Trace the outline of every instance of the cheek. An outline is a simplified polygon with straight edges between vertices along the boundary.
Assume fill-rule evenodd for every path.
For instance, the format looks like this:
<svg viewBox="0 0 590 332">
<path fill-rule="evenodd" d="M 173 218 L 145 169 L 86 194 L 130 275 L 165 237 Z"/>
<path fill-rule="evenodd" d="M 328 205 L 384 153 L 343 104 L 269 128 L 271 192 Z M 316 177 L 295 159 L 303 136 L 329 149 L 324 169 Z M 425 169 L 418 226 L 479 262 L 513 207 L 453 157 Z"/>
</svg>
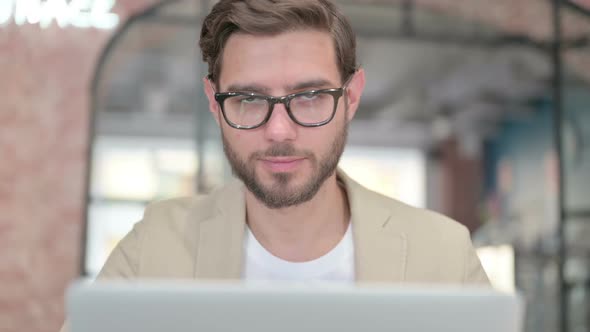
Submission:
<svg viewBox="0 0 590 332">
<path fill-rule="evenodd" d="M 338 128 L 340 124 L 333 121 L 327 125 L 320 127 L 311 129 L 310 131 L 304 133 L 301 137 L 300 143 L 304 150 L 308 150 L 313 152 L 318 158 L 324 155 L 330 151 L 333 142 L 339 132 Z"/>
<path fill-rule="evenodd" d="M 257 146 L 261 146 L 256 141 L 256 134 L 252 132 L 245 130 L 237 130 L 231 127 L 224 128 L 225 138 L 235 151 L 237 153 L 242 156 L 247 156 L 256 150 Z"/>
<path fill-rule="evenodd" d="M 341 140 L 343 135 L 345 135 L 346 128 L 348 124 L 348 122 L 345 116 L 343 111 L 340 116 L 336 117 L 330 124 L 330 126 L 322 139 L 323 145 L 322 143 L 323 153 L 332 153 L 334 145 L 337 141 Z"/>
</svg>

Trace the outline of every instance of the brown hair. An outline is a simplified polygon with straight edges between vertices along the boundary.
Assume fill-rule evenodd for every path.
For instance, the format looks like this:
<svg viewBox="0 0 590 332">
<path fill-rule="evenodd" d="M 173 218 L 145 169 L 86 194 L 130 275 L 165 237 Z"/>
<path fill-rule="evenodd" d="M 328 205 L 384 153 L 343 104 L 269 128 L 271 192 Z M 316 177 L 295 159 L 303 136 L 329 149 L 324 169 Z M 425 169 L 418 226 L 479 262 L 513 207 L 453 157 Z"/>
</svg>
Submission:
<svg viewBox="0 0 590 332">
<path fill-rule="evenodd" d="M 199 43 L 202 52 L 203 60 L 209 65 L 209 76 L 212 81 L 217 83 L 221 69 L 221 60 L 224 47 L 231 34 L 238 32 L 256 35 L 274 35 L 284 32 L 300 29 L 314 29 L 329 32 L 334 40 L 337 61 L 342 81 L 344 81 L 355 72 L 357 67 L 356 60 L 356 42 L 354 33 L 346 17 L 329 0 L 220 0 L 204 20 Z"/>
</svg>

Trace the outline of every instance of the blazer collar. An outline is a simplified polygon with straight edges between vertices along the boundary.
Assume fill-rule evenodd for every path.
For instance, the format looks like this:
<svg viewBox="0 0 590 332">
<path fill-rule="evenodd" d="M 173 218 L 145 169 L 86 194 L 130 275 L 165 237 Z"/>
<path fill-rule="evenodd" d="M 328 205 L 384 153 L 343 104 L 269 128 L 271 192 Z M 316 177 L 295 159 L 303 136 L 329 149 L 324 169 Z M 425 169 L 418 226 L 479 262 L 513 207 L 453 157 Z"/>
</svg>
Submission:
<svg viewBox="0 0 590 332">
<path fill-rule="evenodd" d="M 246 223 L 246 214 L 244 192 L 244 188 L 241 182 L 233 178 L 229 183 L 200 201 L 191 210 L 188 216 L 190 224 L 194 225 L 194 229 L 188 231 L 189 236 L 196 236 L 195 262 L 194 277 L 200 279 L 241 279 L 244 254 L 244 243 Z M 203 214 L 203 211 L 213 211 L 209 214 Z"/>
<path fill-rule="evenodd" d="M 203 199 L 197 201 L 188 214 L 189 222 L 192 228 L 187 230 L 187 240 L 196 251 L 194 276 L 199 279 L 241 279 L 244 260 L 244 243 L 246 224 L 246 214 L 244 192 L 245 188 L 240 181 L 233 179 L 230 183 Z M 391 208 L 390 200 L 365 188 L 351 179 L 340 168 L 336 173 L 346 190 L 350 206 L 354 240 L 356 277 L 357 282 L 402 282 L 405 277 L 407 242 L 406 234 L 397 227 L 395 211 Z"/>
<path fill-rule="evenodd" d="M 343 172 L 339 170 L 338 176 L 345 185 L 349 201 L 354 238 L 356 279 L 358 283 L 369 282 L 402 282 L 405 278 L 407 251 L 407 238 L 406 233 L 402 231 L 398 225 L 394 201 L 367 189 L 350 178 Z"/>
</svg>

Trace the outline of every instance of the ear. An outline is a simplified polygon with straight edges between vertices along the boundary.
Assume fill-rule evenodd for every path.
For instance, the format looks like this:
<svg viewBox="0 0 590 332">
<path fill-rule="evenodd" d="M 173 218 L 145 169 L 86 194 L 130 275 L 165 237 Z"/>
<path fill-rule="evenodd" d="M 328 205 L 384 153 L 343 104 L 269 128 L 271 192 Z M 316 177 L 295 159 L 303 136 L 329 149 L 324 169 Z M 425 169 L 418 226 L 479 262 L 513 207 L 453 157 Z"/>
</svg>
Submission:
<svg viewBox="0 0 590 332">
<path fill-rule="evenodd" d="M 354 117 L 359 106 L 361 97 L 364 90 L 365 84 L 365 73 L 363 68 L 359 68 L 353 75 L 350 81 L 346 90 L 346 96 L 348 100 L 348 121 L 350 122 Z"/>
<path fill-rule="evenodd" d="M 204 91 L 207 97 L 209 106 L 209 111 L 213 114 L 214 118 L 218 125 L 220 125 L 220 115 L 221 117 L 219 105 L 215 99 L 215 91 L 213 87 L 213 83 L 206 75 L 203 79 L 203 81 Z"/>
</svg>

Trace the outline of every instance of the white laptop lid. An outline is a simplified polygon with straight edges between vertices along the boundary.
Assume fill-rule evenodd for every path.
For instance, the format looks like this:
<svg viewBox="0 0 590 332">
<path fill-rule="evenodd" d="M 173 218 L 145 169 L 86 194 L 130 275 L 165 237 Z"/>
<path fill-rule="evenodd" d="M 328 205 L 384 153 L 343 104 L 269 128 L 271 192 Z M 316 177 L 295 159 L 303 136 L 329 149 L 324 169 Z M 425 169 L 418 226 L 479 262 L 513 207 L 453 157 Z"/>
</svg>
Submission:
<svg viewBox="0 0 590 332">
<path fill-rule="evenodd" d="M 81 282 L 75 284 L 68 290 L 67 303 L 70 332 L 169 332 L 219 331 L 254 332 L 323 332 L 327 331 L 350 332 L 365 331 L 378 332 L 393 331 L 432 332 L 521 332 L 523 304 L 519 296 L 500 293 L 486 289 L 442 288 L 411 286 L 372 286 L 360 287 L 337 285 L 315 285 L 311 286 L 280 284 L 269 285 L 205 283 L 170 281 L 159 282 L 100 282 L 92 284 Z"/>
</svg>

